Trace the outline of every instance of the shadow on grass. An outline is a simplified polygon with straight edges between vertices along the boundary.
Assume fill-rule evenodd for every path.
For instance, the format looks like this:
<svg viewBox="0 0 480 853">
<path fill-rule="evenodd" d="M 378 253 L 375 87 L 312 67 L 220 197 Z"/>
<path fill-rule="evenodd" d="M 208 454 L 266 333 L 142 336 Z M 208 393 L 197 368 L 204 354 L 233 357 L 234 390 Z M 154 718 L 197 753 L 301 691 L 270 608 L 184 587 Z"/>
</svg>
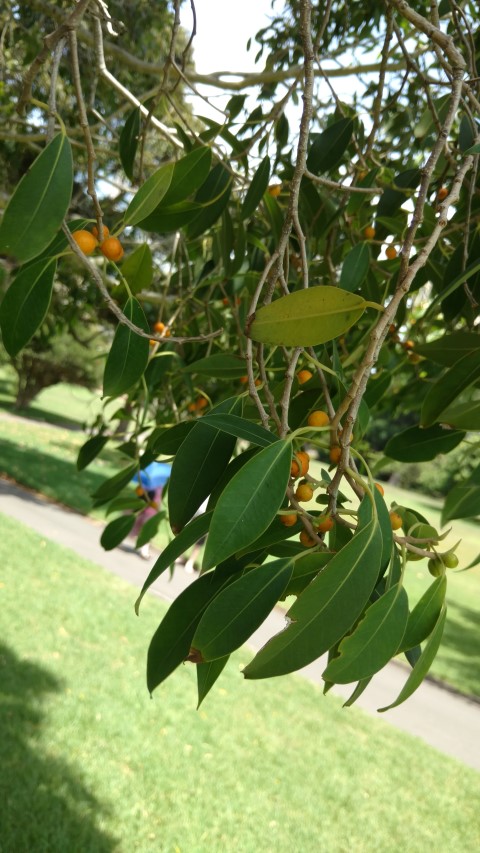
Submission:
<svg viewBox="0 0 480 853">
<path fill-rule="evenodd" d="M 97 473 L 92 470 L 77 471 L 74 462 L 46 454 L 32 448 L 24 447 L 3 438 L 0 444 L 0 471 L 12 478 L 17 482 L 33 489 L 82 513 L 88 513 L 92 507 L 92 493 L 109 477 L 109 472 Z"/>
<path fill-rule="evenodd" d="M 49 755 L 41 742 L 42 700 L 46 694 L 62 691 L 62 685 L 50 671 L 29 661 L 19 659 L 12 650 L 0 643 L 0 765 L 2 769 L 0 776 L 0 849 L 17 853 L 64 853 L 75 850 L 104 853 L 118 849 L 118 840 L 96 827 L 96 820 L 105 816 L 106 809 L 88 789 L 70 766 L 60 758 Z"/>
<path fill-rule="evenodd" d="M 66 415 L 58 415 L 48 410 L 34 405 L 28 408 L 15 408 L 13 404 L 3 401 L 0 404 L 0 408 L 9 414 L 23 418 L 32 421 L 37 421 L 41 423 L 48 423 L 55 426 L 58 426 L 75 431 L 81 431 L 84 425 L 77 420 L 70 418 Z"/>
<path fill-rule="evenodd" d="M 449 603 L 448 612 L 441 646 L 443 659 L 448 667 L 456 672 L 455 684 L 461 681 L 464 691 L 480 698 L 480 644 L 479 617 L 478 606 L 476 609 L 453 603 Z M 445 679 L 449 673 L 445 672 Z"/>
</svg>

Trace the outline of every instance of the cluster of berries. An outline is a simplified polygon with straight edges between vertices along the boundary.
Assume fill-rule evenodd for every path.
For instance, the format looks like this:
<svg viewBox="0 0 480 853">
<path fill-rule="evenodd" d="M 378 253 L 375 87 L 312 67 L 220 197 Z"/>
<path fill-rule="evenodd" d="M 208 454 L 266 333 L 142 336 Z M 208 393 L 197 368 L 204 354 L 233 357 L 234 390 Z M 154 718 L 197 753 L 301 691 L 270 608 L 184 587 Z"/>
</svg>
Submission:
<svg viewBox="0 0 480 853">
<path fill-rule="evenodd" d="M 121 242 L 115 237 L 109 235 L 109 230 L 107 226 L 103 226 L 103 239 L 100 245 L 98 239 L 99 231 L 95 225 L 91 231 L 82 229 L 74 232 L 72 235 L 73 240 L 85 255 L 91 255 L 98 247 L 104 256 L 109 260 L 116 262 L 120 261 L 124 254 L 124 251 Z"/>
</svg>

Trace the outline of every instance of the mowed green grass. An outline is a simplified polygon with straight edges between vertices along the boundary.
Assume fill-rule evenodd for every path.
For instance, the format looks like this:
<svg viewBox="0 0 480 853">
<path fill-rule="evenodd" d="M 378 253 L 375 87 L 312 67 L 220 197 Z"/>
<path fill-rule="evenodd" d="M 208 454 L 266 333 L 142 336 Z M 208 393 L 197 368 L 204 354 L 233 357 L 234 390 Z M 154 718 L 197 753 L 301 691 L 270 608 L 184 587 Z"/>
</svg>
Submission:
<svg viewBox="0 0 480 853">
<path fill-rule="evenodd" d="M 148 595 L 138 618 L 133 614 L 134 588 L 7 518 L 0 516 L 0 597 L 2 617 L 0 652 L 0 764 L 0 850 L 18 853 L 106 852 L 255 853 L 400 851 L 476 852 L 480 844 L 480 775 L 389 726 L 384 717 L 371 718 L 355 708 L 342 709 L 339 700 L 296 676 L 253 683 L 243 681 L 238 668 L 252 657 L 246 649 L 237 653 L 197 712 L 194 666 L 181 666 L 150 700 L 145 687 L 144 667 L 148 641 L 166 606 Z"/>
</svg>

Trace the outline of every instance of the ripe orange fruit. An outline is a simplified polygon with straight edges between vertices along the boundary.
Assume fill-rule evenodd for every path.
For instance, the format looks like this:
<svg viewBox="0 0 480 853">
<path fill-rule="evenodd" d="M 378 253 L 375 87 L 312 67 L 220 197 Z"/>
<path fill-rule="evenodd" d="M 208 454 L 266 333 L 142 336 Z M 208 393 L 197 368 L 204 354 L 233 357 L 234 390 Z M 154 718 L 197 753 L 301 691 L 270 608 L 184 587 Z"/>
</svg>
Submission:
<svg viewBox="0 0 480 853">
<path fill-rule="evenodd" d="M 108 227 L 105 225 L 103 225 L 103 237 L 104 239 L 108 237 L 110 232 Z M 93 226 L 91 230 L 91 232 L 98 240 L 99 232 L 97 226 Z"/>
<path fill-rule="evenodd" d="M 329 457 L 332 464 L 338 464 L 342 455 L 342 451 L 341 447 L 337 445 L 333 445 L 330 449 L 329 453 Z"/>
<path fill-rule="evenodd" d="M 287 527 L 294 526 L 297 521 L 297 514 L 295 513 L 280 515 L 280 521 L 283 525 Z"/>
<path fill-rule="evenodd" d="M 93 253 L 96 248 L 98 244 L 96 239 L 93 234 L 86 230 L 81 230 L 76 231 L 72 235 L 73 239 L 77 245 L 85 255 L 89 255 Z"/>
<path fill-rule="evenodd" d="M 317 528 L 320 533 L 325 533 L 330 531 L 334 526 L 334 520 L 330 516 L 326 516 L 318 520 L 317 524 Z"/>
<path fill-rule="evenodd" d="M 163 322 L 159 321 L 154 324 L 154 330 L 157 334 L 161 334 L 165 337 L 169 337 L 171 333 L 169 328 L 163 323 Z"/>
<path fill-rule="evenodd" d="M 388 246 L 385 253 L 387 258 L 387 259 L 392 260 L 396 258 L 397 256 L 397 251 L 395 247 L 393 246 Z"/>
<path fill-rule="evenodd" d="M 391 525 L 393 531 L 399 530 L 403 526 L 403 522 L 401 517 L 396 511 L 392 511 L 389 513 Z"/>
<path fill-rule="evenodd" d="M 317 544 L 315 539 L 313 539 L 305 529 L 300 533 L 299 537 L 301 544 L 305 547 L 312 547 Z"/>
<path fill-rule="evenodd" d="M 410 340 L 405 340 L 402 345 L 405 350 L 410 350 L 414 349 L 415 345 L 414 341 Z"/>
<path fill-rule="evenodd" d="M 395 324 L 390 324 L 388 330 L 391 335 L 395 335 L 397 331 Z"/>
<path fill-rule="evenodd" d="M 270 196 L 274 198 L 276 198 L 280 195 L 281 191 L 281 186 L 283 186 L 279 183 L 280 184 L 273 184 L 269 186 L 267 190 Z"/>
<path fill-rule="evenodd" d="M 363 232 L 364 236 L 367 240 L 373 239 L 375 237 L 376 231 L 374 227 L 372 226 L 367 226 L 364 230 Z"/>
<path fill-rule="evenodd" d="M 190 412 L 195 412 L 197 408 L 197 406 L 196 402 L 192 402 L 188 404 L 187 409 Z"/>
<path fill-rule="evenodd" d="M 243 376 L 239 378 L 239 382 L 242 384 L 244 384 L 248 383 L 248 376 Z"/>
<path fill-rule="evenodd" d="M 197 410 L 201 410 L 208 406 L 208 400 L 204 397 L 202 396 L 197 398 L 196 402 L 196 406 Z"/>
<path fill-rule="evenodd" d="M 313 375 L 312 372 L 306 369 L 301 369 L 297 374 L 297 379 L 299 383 L 299 384 L 303 384 L 307 382 L 311 379 Z"/>
<path fill-rule="evenodd" d="M 309 416 L 307 420 L 307 425 L 314 427 L 322 427 L 327 426 L 330 422 L 329 416 L 325 411 L 317 410 L 312 412 Z"/>
<path fill-rule="evenodd" d="M 383 497 L 384 495 L 384 489 L 382 485 L 379 483 L 377 482 L 373 485 L 375 485 L 375 487 L 379 492 Z"/>
<path fill-rule="evenodd" d="M 145 492 L 142 486 L 140 486 L 140 485 L 136 487 L 135 492 L 138 497 L 140 497 L 144 496 Z"/>
<path fill-rule="evenodd" d="M 107 259 L 115 262 L 120 261 L 124 254 L 124 252 L 121 242 L 115 237 L 107 237 L 100 246 L 101 251 Z"/>
<path fill-rule="evenodd" d="M 157 341 L 153 339 L 151 339 L 149 340 L 149 344 L 152 348 L 153 347 L 157 345 Z"/>
<path fill-rule="evenodd" d="M 295 492 L 295 496 L 297 500 L 303 502 L 307 502 L 311 500 L 314 493 L 312 487 L 307 483 L 300 483 L 297 488 Z"/>
<path fill-rule="evenodd" d="M 149 507 L 154 508 L 152 509 L 158 510 L 159 508 L 159 506 L 157 502 L 155 501 L 150 501 L 149 503 Z"/>
<path fill-rule="evenodd" d="M 438 192 L 437 195 L 437 201 L 441 202 L 442 201 L 448 196 L 449 192 L 449 190 L 445 187 L 441 187 Z"/>
<path fill-rule="evenodd" d="M 291 467 L 291 477 L 305 476 L 308 472 L 310 459 L 309 454 L 304 451 L 296 451 L 294 455 L 295 457 L 292 462 Z"/>
</svg>

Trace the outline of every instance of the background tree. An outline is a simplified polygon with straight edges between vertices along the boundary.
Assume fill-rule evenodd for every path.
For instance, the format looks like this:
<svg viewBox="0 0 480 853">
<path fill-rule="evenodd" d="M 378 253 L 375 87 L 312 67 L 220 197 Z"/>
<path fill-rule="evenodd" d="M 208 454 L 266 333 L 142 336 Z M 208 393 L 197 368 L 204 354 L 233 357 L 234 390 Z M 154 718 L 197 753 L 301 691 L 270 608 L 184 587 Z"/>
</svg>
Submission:
<svg viewBox="0 0 480 853">
<path fill-rule="evenodd" d="M 53 287 L 73 262 L 98 291 L 88 307 L 102 315 L 106 306 L 119 323 L 104 367 L 103 396 L 125 398 L 124 468 L 95 493 L 96 503 L 133 511 L 112 520 L 101 537 L 105 547 L 116 547 L 144 504 L 122 493 L 134 474 L 156 458 L 174 458 L 167 501 L 173 538 L 150 572 L 136 606 L 155 578 L 207 532 L 202 575 L 175 601 L 152 639 L 148 656 L 148 686 L 151 691 L 187 658 L 197 666 L 200 701 L 218 677 L 231 652 L 248 638 L 278 600 L 295 595 L 286 630 L 272 639 L 245 669 L 246 678 L 264 678 L 296 670 L 328 651 L 325 683 L 354 683 L 352 702 L 391 657 L 404 651 L 413 669 L 394 705 L 404 701 L 422 681 L 440 644 L 445 617 L 446 569 L 458 566 L 455 548 L 444 543 L 445 536 L 409 507 L 387 506 L 373 475 L 392 460 L 405 464 L 432 460 L 464 443 L 477 452 L 475 433 L 480 427 L 478 306 L 480 261 L 478 257 L 478 40 L 473 3 L 407 3 L 402 0 L 374 0 L 363 4 L 288 2 L 255 37 L 261 71 L 242 75 L 197 75 L 187 61 L 194 36 L 182 35 L 179 1 L 153 14 L 141 2 L 125 28 L 116 20 L 123 8 L 97 0 L 58 5 L 51 33 L 46 18 L 27 34 L 17 6 L 12 5 L 4 39 L 9 60 L 5 141 L 30 157 L 31 133 L 47 142 L 8 202 L 0 229 L 0 250 L 20 265 L 0 308 L 0 322 L 6 351 L 15 358 L 45 320 Z M 479 465 L 446 496 L 442 523 L 480 513 Z M 178 98 L 200 84 L 231 94 L 216 119 L 185 110 Z M 425 558 L 435 579 L 411 613 L 408 604 L 409 562 Z M 87 465 L 114 431 L 105 423 L 80 451 L 79 468 Z M 401 425 L 382 448 L 374 438 L 376 412 Z M 39 51 L 18 80 L 13 42 L 21 42 L 20 68 L 37 37 Z M 97 192 L 101 177 L 119 186 L 118 195 L 104 202 Z M 139 19 L 152 25 L 141 29 L 142 59 L 134 51 Z M 99 246 L 91 236 L 73 214 L 92 220 Z M 169 36 L 164 44 L 152 37 L 167 20 Z M 320 475 L 308 469 L 315 455 L 323 464 Z M 81 210 L 74 200 L 84 186 Z M 207 512 L 194 515 L 208 497 Z M 18 121 L 28 129 L 19 137 Z"/>
</svg>

